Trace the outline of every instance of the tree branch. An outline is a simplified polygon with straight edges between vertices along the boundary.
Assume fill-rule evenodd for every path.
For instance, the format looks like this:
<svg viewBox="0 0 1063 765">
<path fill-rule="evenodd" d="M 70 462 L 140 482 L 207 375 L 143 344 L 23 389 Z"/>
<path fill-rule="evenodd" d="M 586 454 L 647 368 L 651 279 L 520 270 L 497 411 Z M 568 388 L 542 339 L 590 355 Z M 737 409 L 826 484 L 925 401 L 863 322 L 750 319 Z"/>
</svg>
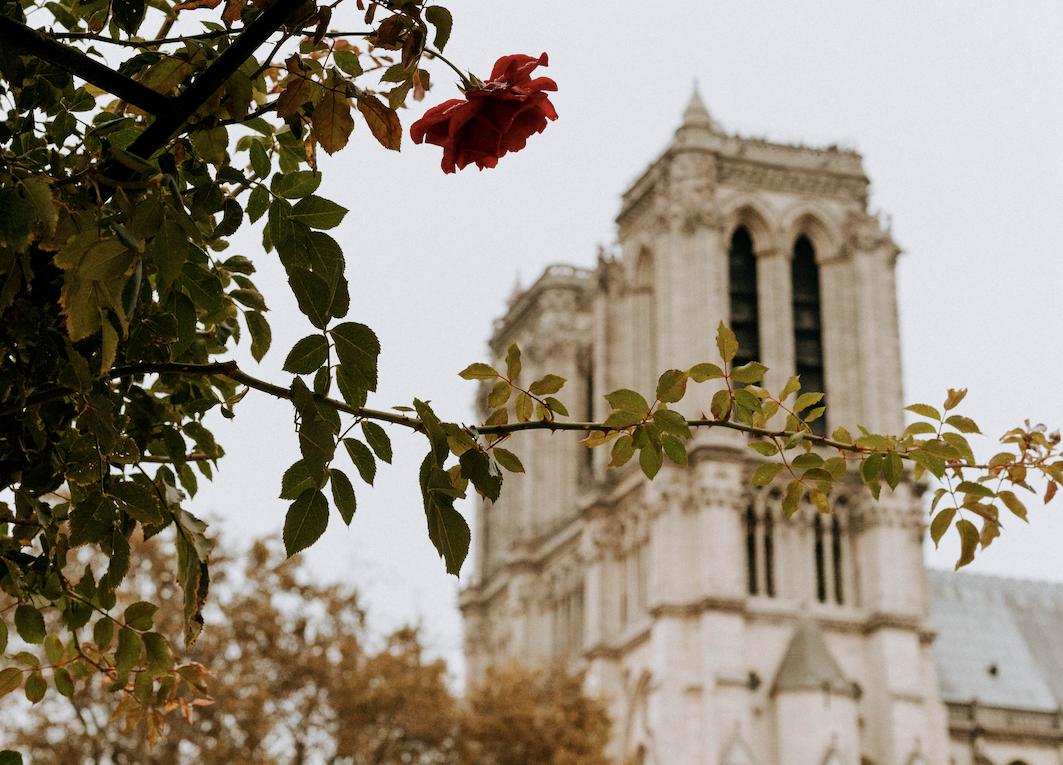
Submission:
<svg viewBox="0 0 1063 765">
<path fill-rule="evenodd" d="M 168 113 L 174 106 L 172 99 L 114 70 L 83 53 L 53 40 L 36 30 L 8 16 L 0 14 L 0 44 L 18 49 L 25 53 L 42 59 L 88 82 L 145 111 L 158 116 Z"/>
</svg>

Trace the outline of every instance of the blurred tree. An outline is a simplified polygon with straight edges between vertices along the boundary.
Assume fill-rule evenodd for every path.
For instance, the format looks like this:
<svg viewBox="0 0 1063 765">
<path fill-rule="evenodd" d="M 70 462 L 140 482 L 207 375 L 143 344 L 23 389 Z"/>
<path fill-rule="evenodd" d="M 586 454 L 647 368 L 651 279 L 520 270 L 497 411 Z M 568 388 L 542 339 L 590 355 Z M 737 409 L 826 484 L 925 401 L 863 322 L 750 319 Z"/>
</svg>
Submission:
<svg viewBox="0 0 1063 765">
<path fill-rule="evenodd" d="M 583 694 L 579 678 L 559 672 L 542 673 L 516 667 L 495 671 L 462 702 L 450 692 L 445 662 L 427 658 L 417 629 L 399 628 L 374 646 L 356 593 L 348 587 L 310 582 L 297 559 L 286 561 L 262 542 L 252 545 L 242 569 L 229 559 L 217 566 L 216 601 L 208 611 L 213 637 L 188 651 L 206 670 L 196 678 L 212 700 L 181 697 L 179 716 L 158 712 L 149 726 L 161 733 L 156 744 L 112 719 L 114 696 L 97 673 L 80 681 L 68 700 L 52 695 L 16 719 L 13 744 L 28 755 L 28 762 L 44 765 L 233 765 L 276 765 L 324 763 L 328 765 L 503 765 L 602 765 L 608 725 L 603 707 Z M 156 617 L 156 628 L 164 631 L 181 627 L 180 596 L 167 547 L 139 540 L 134 544 L 138 565 L 125 580 L 123 605 L 148 597 L 165 604 Z"/>
</svg>

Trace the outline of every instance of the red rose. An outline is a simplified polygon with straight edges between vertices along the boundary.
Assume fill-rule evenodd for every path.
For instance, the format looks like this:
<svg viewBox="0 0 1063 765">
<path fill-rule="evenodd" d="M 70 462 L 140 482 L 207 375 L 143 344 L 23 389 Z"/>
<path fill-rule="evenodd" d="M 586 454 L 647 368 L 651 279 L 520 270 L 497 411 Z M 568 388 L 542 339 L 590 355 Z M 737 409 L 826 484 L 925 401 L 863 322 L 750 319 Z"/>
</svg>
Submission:
<svg viewBox="0 0 1063 765">
<path fill-rule="evenodd" d="M 548 66 L 547 53 L 537 58 L 519 54 L 504 56 L 495 63 L 490 79 L 479 88 L 466 90 L 466 99 L 452 99 L 430 109 L 409 128 L 414 143 L 426 142 L 443 147 L 442 169 L 449 174 L 474 162 L 480 169 L 495 167 L 498 159 L 508 152 L 521 150 L 530 136 L 544 130 L 548 120 L 557 120 L 557 114 L 545 91 L 557 91 L 554 80 L 544 77 L 531 79 L 530 74 L 539 66 Z"/>
</svg>

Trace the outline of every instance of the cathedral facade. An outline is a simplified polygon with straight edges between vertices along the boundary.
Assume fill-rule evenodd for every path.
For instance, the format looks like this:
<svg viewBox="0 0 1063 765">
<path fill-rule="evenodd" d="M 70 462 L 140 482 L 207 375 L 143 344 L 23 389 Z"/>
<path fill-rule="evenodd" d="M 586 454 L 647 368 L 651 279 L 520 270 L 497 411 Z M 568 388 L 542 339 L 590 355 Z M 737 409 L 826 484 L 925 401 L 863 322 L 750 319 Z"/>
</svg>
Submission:
<svg viewBox="0 0 1063 765">
<path fill-rule="evenodd" d="M 614 722 L 611 754 L 618 764 L 660 765 L 1061 765 L 1063 759 L 1063 588 L 927 571 L 922 563 L 926 518 L 920 487 L 908 479 L 875 503 L 856 477 L 835 493 L 831 517 L 804 506 L 789 520 L 781 514 L 780 486 L 752 489 L 749 478 L 759 461 L 739 433 L 698 432 L 686 466 L 666 465 L 651 483 L 633 465 L 609 470 L 607 449 L 588 450 L 572 434 L 533 432 L 513 441 L 527 474 L 509 477 L 501 502 L 477 508 L 475 577 L 461 595 L 469 674 L 474 680 L 492 662 L 562 663 L 585 672 L 588 690 L 606 700 Z M 652 392 L 658 372 L 712 360 L 713 329 L 721 319 L 740 339 L 739 361 L 757 358 L 771 368 L 765 384 L 775 391 L 796 373 L 806 388 L 825 392 L 825 427 L 864 425 L 875 432 L 898 432 L 904 427 L 894 269 L 899 250 L 881 222 L 868 212 L 868 183 L 859 154 L 835 147 L 813 148 L 739 137 L 722 131 L 695 93 L 672 142 L 622 196 L 616 254 L 601 254 L 594 269 L 552 266 L 529 288 L 514 295 L 490 342 L 496 360 L 516 341 L 529 374 L 552 372 L 568 378 L 563 398 L 574 419 L 602 419 L 607 392 L 623 387 Z M 677 407 L 693 418 L 708 406 L 704 385 Z"/>
</svg>

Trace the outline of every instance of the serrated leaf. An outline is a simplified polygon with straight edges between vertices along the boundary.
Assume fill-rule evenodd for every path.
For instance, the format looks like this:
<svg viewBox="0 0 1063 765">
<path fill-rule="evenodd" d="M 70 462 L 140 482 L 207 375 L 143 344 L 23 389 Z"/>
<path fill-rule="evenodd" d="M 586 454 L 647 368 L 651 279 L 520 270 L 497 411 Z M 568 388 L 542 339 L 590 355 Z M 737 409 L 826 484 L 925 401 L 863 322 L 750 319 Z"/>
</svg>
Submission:
<svg viewBox="0 0 1063 765">
<path fill-rule="evenodd" d="M 533 401 L 529 395 L 521 391 L 517 396 L 514 405 L 515 416 L 519 422 L 527 422 L 531 420 L 533 413 Z"/>
<path fill-rule="evenodd" d="M 361 426 L 364 436 L 368 444 L 379 459 L 390 464 L 393 456 L 391 442 L 389 437 L 384 429 L 376 423 L 368 420 L 363 420 Z"/>
<path fill-rule="evenodd" d="M 294 171 L 286 173 L 277 173 L 270 182 L 273 193 L 288 199 L 298 199 L 314 193 L 320 185 L 322 177 L 321 173 L 316 171 Z"/>
<path fill-rule="evenodd" d="M 101 616 L 94 625 L 93 630 L 93 640 L 98 650 L 103 651 L 107 650 L 113 640 L 114 628 L 114 622 L 107 616 Z"/>
<path fill-rule="evenodd" d="M 961 433 L 970 434 L 980 434 L 981 432 L 977 424 L 970 418 L 960 415 L 952 415 L 945 419 L 946 424 L 951 426 Z"/>
<path fill-rule="evenodd" d="M 142 636 L 145 649 L 145 662 L 149 671 L 155 675 L 163 674 L 172 670 L 174 666 L 174 659 L 171 646 L 164 636 L 156 632 L 148 632 Z"/>
<path fill-rule="evenodd" d="M 882 469 L 882 475 L 885 480 L 891 489 L 896 489 L 903 475 L 903 462 L 900 456 L 894 452 L 883 456 Z"/>
<path fill-rule="evenodd" d="M 145 631 L 151 629 L 153 625 L 154 616 L 159 607 L 155 604 L 145 601 L 139 601 L 132 604 L 125 609 L 124 616 L 124 621 L 126 625 L 139 631 Z"/>
<path fill-rule="evenodd" d="M 397 151 L 401 148 L 402 127 L 396 112 L 389 108 L 374 96 L 364 91 L 360 91 L 357 98 L 357 105 L 371 131 L 380 144 L 386 148 Z"/>
<path fill-rule="evenodd" d="M 800 395 L 795 402 L 792 409 L 795 413 L 799 413 L 805 409 L 812 406 L 822 400 L 824 394 L 820 392 L 807 392 Z"/>
<path fill-rule="evenodd" d="M 761 440 L 750 442 L 749 447 L 761 455 L 768 457 L 773 456 L 780 451 L 774 442 Z"/>
<path fill-rule="evenodd" d="M 311 121 L 315 139 L 330 156 L 346 146 L 355 127 L 350 101 L 345 91 L 342 79 L 333 72 L 329 76 L 328 86 L 323 91 L 321 97 L 315 105 Z"/>
<path fill-rule="evenodd" d="M 521 355 L 519 347 L 514 343 L 509 346 L 506 357 L 507 377 L 512 382 L 516 382 L 518 379 L 522 370 Z"/>
<path fill-rule="evenodd" d="M 569 412 L 563 403 L 553 396 L 547 396 L 544 400 L 549 409 L 555 413 L 565 417 L 569 416 Z"/>
<path fill-rule="evenodd" d="M 356 497 L 352 483 L 344 472 L 333 467 L 330 471 L 331 481 L 331 490 L 334 503 L 345 524 L 349 526 L 356 511 L 357 506 Z"/>
<path fill-rule="evenodd" d="M 955 525 L 960 537 L 961 549 L 960 555 L 955 566 L 956 570 L 974 561 L 975 554 L 980 537 L 978 530 L 973 523 L 965 519 L 960 519 Z"/>
<path fill-rule="evenodd" d="M 783 468 L 782 464 L 771 462 L 767 462 L 758 466 L 754 471 L 751 478 L 751 482 L 754 486 L 761 487 L 766 486 L 772 482 Z"/>
<path fill-rule="evenodd" d="M 539 380 L 532 383 L 529 390 L 532 394 L 539 396 L 556 393 L 561 390 L 567 380 L 565 378 L 554 374 L 547 374 Z"/>
<path fill-rule="evenodd" d="M 784 515 L 788 518 L 792 517 L 797 510 L 801 499 L 805 491 L 804 485 L 799 481 L 790 481 L 788 485 L 782 501 L 782 508 Z"/>
<path fill-rule="evenodd" d="M 375 479 L 376 469 L 376 462 L 372 452 L 364 443 L 353 437 L 343 438 L 343 443 L 354 465 L 358 471 L 363 481 L 367 484 L 372 485 Z"/>
<path fill-rule="evenodd" d="M 328 503 L 324 494 L 318 489 L 306 489 L 291 505 L 286 515 L 283 532 L 283 539 L 287 556 L 290 557 L 312 545 L 326 531 L 328 520 Z"/>
<path fill-rule="evenodd" d="M 735 368 L 731 373 L 731 378 L 734 382 L 746 384 L 760 383 L 768 369 L 763 363 L 753 361 Z"/>
<path fill-rule="evenodd" d="M 729 390 L 722 389 L 715 392 L 710 402 L 710 413 L 714 419 L 724 421 L 728 419 L 731 413 L 731 395 Z"/>
<path fill-rule="evenodd" d="M 499 376 L 497 371 L 488 364 L 478 362 L 471 364 L 459 373 L 459 376 L 467 380 L 485 380 L 494 379 Z"/>
<path fill-rule="evenodd" d="M 630 435 L 625 434 L 619 437 L 614 443 L 611 453 L 611 460 L 608 466 L 615 467 L 621 467 L 631 459 L 634 454 L 633 440 Z"/>
<path fill-rule="evenodd" d="M 605 395 L 605 398 L 612 408 L 616 410 L 627 412 L 637 415 L 638 421 L 647 415 L 649 410 L 649 405 L 645 398 L 637 392 L 629 389 L 620 389 Z"/>
<path fill-rule="evenodd" d="M 639 463 L 643 473 L 651 480 L 656 476 L 663 464 L 663 448 L 651 444 L 643 447 L 639 450 Z"/>
<path fill-rule="evenodd" d="M 0 619 L 0 656 L 2 656 L 6 651 L 8 643 L 8 628 L 6 622 L 2 619 Z"/>
<path fill-rule="evenodd" d="M 719 379 L 724 377 L 724 373 L 722 369 L 715 364 L 709 363 L 699 363 L 690 368 L 688 372 L 690 379 L 697 383 L 699 383 L 714 379 Z"/>
<path fill-rule="evenodd" d="M 16 630 L 22 639 L 28 643 L 35 644 L 40 644 L 44 639 L 46 632 L 43 615 L 35 608 L 28 604 L 19 604 L 15 610 L 14 619 Z"/>
<path fill-rule="evenodd" d="M 656 395 L 658 400 L 665 403 L 673 403 L 682 399 L 686 391 L 688 376 L 686 372 L 675 369 L 665 370 L 659 378 L 656 391 Z"/>
<path fill-rule="evenodd" d="M 30 673 L 25 682 L 24 692 L 27 699 L 33 704 L 39 703 L 45 696 L 47 689 L 47 684 L 41 672 L 35 671 Z"/>
<path fill-rule="evenodd" d="M 255 312 L 248 312 L 244 314 L 252 339 L 251 350 L 253 358 L 257 361 L 261 361 L 270 348 L 272 338 L 269 323 L 262 314 Z"/>
<path fill-rule="evenodd" d="M 494 447 L 491 451 L 499 465 L 510 472 L 517 473 L 524 473 L 525 469 L 519 458 L 512 452 L 500 447 Z"/>
<path fill-rule="evenodd" d="M 507 403 L 513 390 L 512 384 L 505 380 L 499 380 L 493 384 L 487 398 L 487 404 L 488 408 L 493 410 L 503 406 Z"/>
<path fill-rule="evenodd" d="M 905 410 L 910 411 L 914 413 L 937 421 L 941 421 L 941 413 L 934 407 L 926 404 L 916 403 L 905 407 Z"/>
<path fill-rule="evenodd" d="M 737 339 L 733 331 L 721 321 L 718 326 L 716 337 L 716 344 L 722 360 L 726 363 L 730 363 L 737 353 L 739 346 Z"/>
<path fill-rule="evenodd" d="M 330 200 L 314 195 L 310 195 L 299 200 L 292 208 L 290 219 L 295 222 L 299 222 L 313 229 L 325 230 L 339 226 L 348 211 L 348 209 Z"/>
<path fill-rule="evenodd" d="M 327 341 L 322 334 L 315 334 L 303 338 L 296 343 L 289 352 L 284 362 L 283 369 L 288 372 L 295 374 L 311 374 L 327 362 L 329 349 Z"/>
<path fill-rule="evenodd" d="M 939 544 L 940 540 L 950 527 L 957 512 L 955 508 L 945 508 L 938 513 L 933 519 L 930 526 L 930 536 L 936 548 Z"/>
<path fill-rule="evenodd" d="M 632 412 L 626 411 L 618 410 L 611 413 L 605 420 L 603 424 L 607 427 L 614 430 L 620 430 L 637 424 L 642 421 L 642 417 Z"/>
<path fill-rule="evenodd" d="M 355 322 L 345 322 L 334 327 L 330 332 L 336 353 L 345 374 L 349 376 L 351 384 L 361 391 L 376 391 L 378 379 L 378 359 L 380 352 L 380 344 L 375 334 L 368 326 Z M 347 403 L 360 406 L 347 399 Z"/>
<path fill-rule="evenodd" d="M 120 679 L 124 679 L 140 659 L 142 648 L 140 635 L 128 627 L 124 627 L 119 630 L 118 643 L 115 655 L 115 668 Z"/>
</svg>

